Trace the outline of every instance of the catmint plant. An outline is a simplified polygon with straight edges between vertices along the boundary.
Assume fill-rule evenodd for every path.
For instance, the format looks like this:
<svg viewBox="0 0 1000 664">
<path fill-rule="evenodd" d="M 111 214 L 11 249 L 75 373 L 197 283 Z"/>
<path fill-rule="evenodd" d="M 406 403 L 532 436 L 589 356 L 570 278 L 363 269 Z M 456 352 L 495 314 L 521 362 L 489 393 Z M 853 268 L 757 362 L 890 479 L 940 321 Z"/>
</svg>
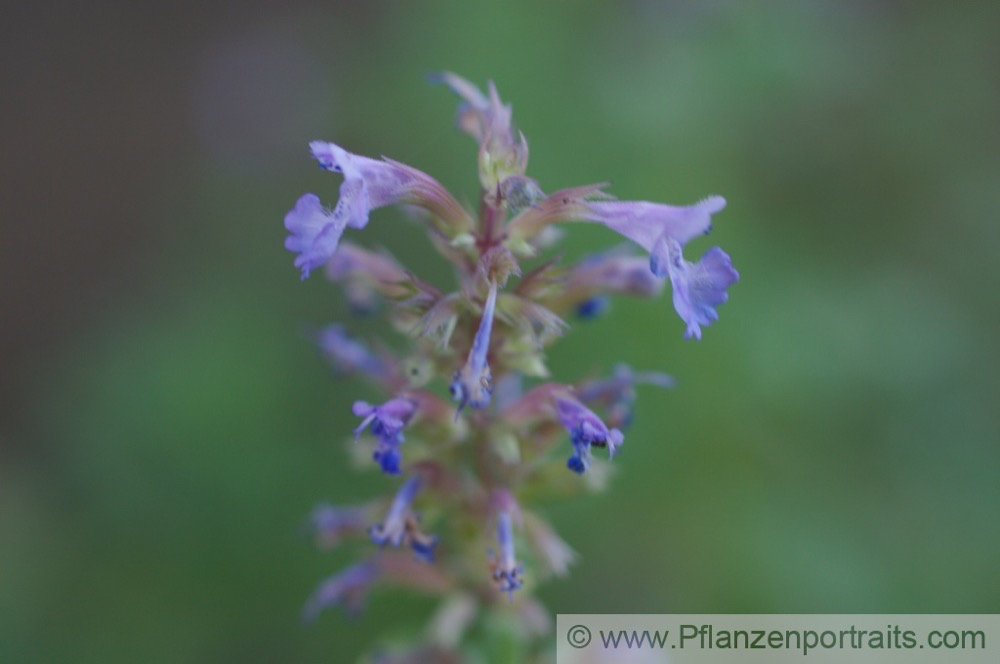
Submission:
<svg viewBox="0 0 1000 664">
<path fill-rule="evenodd" d="M 605 486 L 610 462 L 623 448 L 639 386 L 672 387 L 670 376 L 618 366 L 604 376 L 573 385 L 551 377 L 545 362 L 545 349 L 567 330 L 566 318 L 588 319 L 605 312 L 611 295 L 658 297 L 668 282 L 685 337 L 699 340 L 739 276 L 725 251 L 713 246 L 695 263 L 684 258 L 686 245 L 710 231 L 713 216 L 727 205 L 723 197 L 712 195 L 690 206 L 613 199 L 604 183 L 572 187 L 546 194 L 539 183 L 527 176 L 528 143 L 512 124 L 512 111 L 490 82 L 486 93 L 452 73 L 434 77 L 460 98 L 456 125 L 478 142 L 478 175 L 482 189 L 477 210 L 468 210 L 429 174 L 390 159 L 364 157 L 330 142 L 314 141 L 309 148 L 320 167 L 340 177 L 339 194 L 332 208 L 312 193 L 303 195 L 285 217 L 286 243 L 304 280 L 317 269 L 342 288 L 353 311 L 383 311 L 394 329 L 408 341 L 399 352 L 355 338 L 343 324 L 330 324 L 315 336 L 323 355 L 340 374 L 358 377 L 384 395 L 379 403 L 357 400 L 337 418 L 370 469 L 392 477 L 394 493 L 352 505 L 319 505 L 309 520 L 318 546 L 328 548 L 354 541 L 359 560 L 322 582 L 306 605 L 303 617 L 309 622 L 330 606 L 360 612 L 367 596 L 378 588 L 405 587 L 440 597 L 440 606 L 422 634 L 387 645 L 385 661 L 454 662 L 483 659 L 498 633 L 517 653 L 514 662 L 543 657 L 540 641 L 552 628 L 551 616 L 532 595 L 544 578 L 566 575 L 576 555 L 537 508 L 537 504 Z M 453 266 L 457 282 L 449 293 L 438 289 L 385 253 L 356 244 L 368 223 L 393 223 L 392 215 L 376 212 L 393 204 L 416 209 L 434 251 Z M 598 223 L 629 241 L 570 265 L 560 264 L 553 248 L 568 223 Z"/>
</svg>

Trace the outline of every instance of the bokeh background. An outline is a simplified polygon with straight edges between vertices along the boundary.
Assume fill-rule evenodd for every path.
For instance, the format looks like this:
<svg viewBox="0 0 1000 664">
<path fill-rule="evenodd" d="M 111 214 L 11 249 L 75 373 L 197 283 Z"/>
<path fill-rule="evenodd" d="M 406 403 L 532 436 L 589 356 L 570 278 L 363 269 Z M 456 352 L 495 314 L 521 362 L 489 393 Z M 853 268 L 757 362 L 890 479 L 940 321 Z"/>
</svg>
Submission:
<svg viewBox="0 0 1000 664">
<path fill-rule="evenodd" d="M 320 499 L 348 502 L 387 490 L 382 478 L 349 470 L 342 445 L 357 384 L 335 380 L 306 338 L 308 326 L 345 319 L 357 333 L 399 341 L 375 320 L 350 321 L 342 296 L 318 276 L 301 284 L 283 244 L 282 216 L 303 191 L 333 199 L 340 182 L 311 163 L 305 145 L 322 137 L 364 154 L 385 154 L 432 173 L 466 201 L 476 198 L 475 145 L 452 128 L 454 97 L 425 83 L 427 72 L 450 68 L 479 83 L 494 78 L 532 146 L 531 174 L 547 189 L 610 179 L 617 196 L 688 203 L 714 192 L 729 198 L 710 238 L 690 246 L 693 255 L 718 242 L 730 253 L 743 278 L 701 343 L 686 342 L 668 299 L 614 302 L 610 316 L 575 327 L 550 355 L 554 374 L 569 381 L 625 362 L 675 375 L 676 391 L 644 391 L 610 492 L 544 508 L 582 557 L 571 578 L 545 586 L 542 595 L 554 612 L 1000 612 L 1000 269 L 1000 48 L 998 3 L 767 1 L 567 3 L 250 2 L 8 4 L 2 9 L 0 136 L 0 662 L 349 662 L 384 629 L 419 624 L 433 604 L 417 595 L 376 593 L 365 616 L 352 622 L 333 612 L 309 629 L 298 624 L 299 609 L 317 581 L 348 562 L 347 553 L 317 554 L 298 531 L 304 515 Z M 417 228 L 388 208 L 355 240 L 382 247 L 443 286 L 449 278 Z M 570 259 L 619 241 L 604 228 L 571 227 L 564 253 Z"/>
</svg>

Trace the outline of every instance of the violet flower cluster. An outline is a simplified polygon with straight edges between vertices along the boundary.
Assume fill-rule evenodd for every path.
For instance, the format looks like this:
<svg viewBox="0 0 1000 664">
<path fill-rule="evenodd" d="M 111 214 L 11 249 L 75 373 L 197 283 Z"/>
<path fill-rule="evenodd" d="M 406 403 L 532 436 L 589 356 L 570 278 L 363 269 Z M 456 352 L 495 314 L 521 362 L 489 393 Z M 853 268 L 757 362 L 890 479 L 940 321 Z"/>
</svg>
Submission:
<svg viewBox="0 0 1000 664">
<path fill-rule="evenodd" d="M 495 610 L 510 613 L 524 643 L 549 631 L 549 615 L 528 592 L 544 577 L 565 574 L 576 554 L 527 502 L 555 498 L 603 485 L 609 469 L 595 448 L 611 459 L 623 445 L 639 385 L 673 386 L 669 376 L 619 366 L 608 376 L 575 385 L 551 381 L 544 350 L 568 328 L 564 317 L 592 318 L 606 309 L 610 295 L 658 296 L 668 282 L 687 338 L 700 339 L 739 276 L 725 251 L 715 246 L 694 263 L 684 258 L 685 245 L 707 233 L 726 200 L 714 194 L 690 206 L 613 199 L 599 183 L 547 193 L 527 175 L 528 141 L 512 125 L 512 111 L 490 82 L 486 93 L 452 73 L 436 77 L 460 98 L 456 125 L 478 142 L 479 210 L 468 210 L 430 175 L 394 160 L 356 155 L 331 142 L 315 141 L 309 147 L 320 167 L 342 177 L 335 206 L 329 207 L 316 194 L 304 194 L 285 217 L 286 243 L 304 280 L 316 269 L 342 287 L 353 310 L 371 312 L 383 307 L 394 328 L 409 341 L 399 353 L 355 339 L 341 324 L 330 325 L 318 335 L 319 346 L 336 371 L 365 379 L 385 396 L 381 403 L 354 402 L 354 445 L 372 467 L 399 480 L 395 495 L 358 505 L 317 507 L 310 520 L 318 543 L 326 548 L 367 536 L 364 559 L 323 581 L 305 608 L 306 620 L 335 604 L 357 612 L 372 588 L 381 585 L 406 586 L 444 598 L 420 646 L 426 661 L 461 661 L 464 634 Z M 377 209 L 392 205 L 415 209 L 435 251 L 453 265 L 459 286 L 451 292 L 440 291 L 385 253 L 352 243 Z M 599 223 L 630 242 L 567 266 L 551 257 L 564 223 Z"/>
</svg>

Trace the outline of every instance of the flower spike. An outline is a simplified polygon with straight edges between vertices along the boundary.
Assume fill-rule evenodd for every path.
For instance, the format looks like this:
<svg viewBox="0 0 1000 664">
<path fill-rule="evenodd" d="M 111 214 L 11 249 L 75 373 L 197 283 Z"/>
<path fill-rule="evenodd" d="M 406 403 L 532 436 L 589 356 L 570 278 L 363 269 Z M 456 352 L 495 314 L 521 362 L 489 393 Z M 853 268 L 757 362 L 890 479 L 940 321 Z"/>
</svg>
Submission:
<svg viewBox="0 0 1000 664">
<path fill-rule="evenodd" d="M 402 662 L 458 661 L 470 652 L 486 652 L 475 640 L 495 632 L 516 639 L 521 659 L 542 653 L 543 645 L 528 642 L 549 635 L 553 620 L 530 591 L 536 582 L 569 573 L 577 554 L 533 504 L 604 488 L 613 473 L 611 464 L 594 461 L 594 448 L 606 448 L 610 459 L 620 450 L 643 386 L 674 387 L 673 378 L 658 371 L 635 371 L 624 365 L 570 385 L 554 375 L 546 361 L 549 348 L 574 321 L 605 315 L 620 296 L 658 297 L 670 283 L 674 307 L 685 323 L 685 337 L 699 338 L 739 277 L 726 253 L 714 246 L 695 263 L 683 259 L 687 244 L 710 230 L 714 215 L 726 208 L 726 199 L 712 195 L 691 206 L 614 199 L 604 182 L 546 192 L 543 182 L 527 172 L 529 144 L 513 123 L 512 105 L 502 100 L 492 80 L 482 87 L 446 71 L 434 77 L 458 96 L 457 128 L 472 136 L 477 146 L 478 195 L 464 195 L 477 211 L 467 211 L 432 176 L 399 162 L 353 154 L 334 143 L 314 140 L 309 147 L 320 168 L 337 174 L 338 200 L 306 193 L 285 216 L 286 243 L 303 278 L 319 268 L 344 294 L 351 314 L 381 314 L 386 325 L 365 325 L 377 335 L 353 337 L 339 324 L 322 328 L 312 335 L 337 376 L 361 376 L 381 397 L 352 403 L 355 441 L 370 436 L 355 452 L 372 456 L 381 473 L 400 477 L 388 494 L 355 504 L 316 506 L 307 531 L 321 550 L 367 536 L 370 558 L 323 581 L 304 609 L 306 620 L 335 604 L 357 612 L 373 585 L 406 587 L 432 594 L 445 602 L 426 633 L 393 637 L 384 659 Z M 349 229 L 365 229 L 374 210 L 399 203 L 415 213 L 436 253 L 453 268 L 420 275 L 381 249 L 352 243 Z M 557 246 L 570 232 L 569 222 L 600 224 L 626 238 L 576 262 L 567 262 Z M 408 338 L 388 344 L 379 337 L 387 328 Z M 457 278 L 449 287 L 438 280 L 449 272 Z M 568 439 L 566 453 L 551 453 Z M 421 510 L 434 530 L 423 529 Z M 639 341 L 634 329 L 622 338 Z"/>
</svg>

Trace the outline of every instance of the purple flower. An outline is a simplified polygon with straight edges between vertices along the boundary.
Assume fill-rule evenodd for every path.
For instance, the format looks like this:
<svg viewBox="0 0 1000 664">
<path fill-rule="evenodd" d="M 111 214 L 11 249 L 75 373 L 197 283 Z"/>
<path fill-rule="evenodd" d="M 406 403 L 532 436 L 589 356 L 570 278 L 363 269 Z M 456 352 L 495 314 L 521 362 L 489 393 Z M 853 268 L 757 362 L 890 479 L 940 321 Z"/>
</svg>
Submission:
<svg viewBox="0 0 1000 664">
<path fill-rule="evenodd" d="M 324 169 L 344 174 L 337 206 L 331 211 L 324 208 L 315 194 L 303 195 L 285 218 L 285 225 L 290 234 L 285 243 L 286 248 L 299 254 L 294 265 L 301 269 L 304 280 L 312 270 L 321 266 L 334 255 L 341 236 L 347 227 L 362 229 L 368 224 L 370 210 L 397 203 L 412 203 L 428 210 L 441 230 L 465 230 L 470 224 L 468 214 L 436 180 L 421 171 L 388 159 L 376 160 L 350 153 L 332 143 L 316 141 L 309 144 L 313 155 Z"/>
<path fill-rule="evenodd" d="M 364 418 L 361 423 L 354 431 L 356 439 L 370 425 L 371 433 L 378 437 L 402 440 L 402 429 L 413 415 L 416 408 L 415 402 L 405 398 L 394 398 L 379 406 L 375 406 L 363 401 L 356 401 L 351 408 L 355 416 Z"/>
<path fill-rule="evenodd" d="M 367 524 L 369 510 L 368 506 L 353 506 L 341 507 L 322 502 L 314 508 L 309 517 L 309 528 L 315 535 L 317 546 L 326 549 L 334 548 L 346 536 L 364 532 Z"/>
<path fill-rule="evenodd" d="M 527 511 L 523 513 L 524 531 L 535 552 L 543 573 L 562 577 L 566 575 L 577 556 L 575 552 L 542 517 Z"/>
<path fill-rule="evenodd" d="M 633 418 L 633 406 L 636 399 L 635 385 L 644 384 L 665 388 L 672 388 L 676 384 L 671 376 L 658 372 L 634 372 L 628 365 L 621 364 L 616 367 L 612 377 L 591 381 L 579 387 L 576 393 L 581 402 L 589 404 L 597 403 L 606 407 L 607 420 L 612 426 L 624 429 L 630 425 Z"/>
<path fill-rule="evenodd" d="M 694 205 L 683 207 L 640 201 L 591 201 L 584 204 L 582 217 L 605 225 L 641 246 L 650 254 L 650 269 L 655 276 L 666 276 L 668 255 L 667 241 L 672 240 L 683 245 L 695 237 L 708 232 L 711 227 L 711 215 L 722 210 L 727 202 L 720 196 L 711 196 Z"/>
<path fill-rule="evenodd" d="M 711 215 L 724 209 L 726 202 L 722 196 L 710 196 L 692 206 L 681 207 L 641 201 L 625 201 L 589 200 L 599 194 L 603 184 L 564 190 L 552 195 L 513 219 L 507 227 L 511 235 L 521 241 L 532 237 L 549 224 L 576 219 L 602 223 L 644 248 L 649 254 L 649 270 L 657 277 L 670 276 L 673 288 L 675 308 L 687 324 L 686 338 L 700 338 L 700 325 L 707 325 L 718 318 L 714 307 L 726 300 L 726 288 L 739 278 L 728 256 L 719 248 L 712 248 L 697 265 L 693 265 L 683 260 L 681 249 L 691 239 L 711 229 Z"/>
<path fill-rule="evenodd" d="M 590 320 L 602 316 L 610 308 L 610 299 L 605 295 L 601 295 L 592 297 L 578 304 L 576 308 L 577 317 L 583 320 Z"/>
<path fill-rule="evenodd" d="M 607 447 L 612 458 L 617 447 L 623 444 L 624 436 L 619 429 L 609 429 L 599 417 L 577 400 L 565 397 L 557 397 L 555 401 L 556 409 L 559 420 L 569 433 L 574 452 L 567 462 L 567 468 L 581 474 L 588 469 L 592 460 L 591 447 Z"/>
<path fill-rule="evenodd" d="M 675 380 L 670 376 L 660 372 L 635 372 L 627 364 L 618 364 L 611 377 L 592 381 L 580 387 L 577 391 L 577 395 L 581 401 L 588 402 L 600 401 L 610 403 L 618 400 L 625 394 L 633 391 L 634 386 L 642 384 L 655 386 L 667 389 L 675 387 Z"/>
<path fill-rule="evenodd" d="M 569 272 L 566 278 L 564 292 L 567 303 L 574 305 L 578 317 L 587 320 L 603 315 L 610 307 L 609 293 L 654 297 L 662 291 L 665 281 L 651 273 L 648 259 L 631 255 L 626 252 L 616 249 L 588 257 L 576 264 Z"/>
<path fill-rule="evenodd" d="M 410 276 L 402 266 L 390 256 L 384 253 L 370 251 L 353 244 L 344 242 L 340 245 L 338 250 L 326 264 L 325 271 L 327 278 L 334 282 L 342 282 L 349 303 L 356 312 L 367 313 L 374 310 L 377 297 L 377 293 L 392 299 L 400 299 L 411 293 Z"/>
<path fill-rule="evenodd" d="M 508 234 L 515 246 L 519 246 L 537 235 L 544 229 L 555 223 L 575 221 L 589 221 L 603 224 L 644 248 L 650 255 L 650 269 L 656 276 L 666 276 L 665 262 L 667 257 L 666 238 L 672 238 L 684 245 L 694 237 L 708 232 L 711 227 L 711 216 L 725 208 L 726 202 L 722 196 L 710 196 L 691 206 L 676 206 L 652 202 L 608 200 L 610 196 L 602 191 L 608 183 L 602 183 L 559 190 L 522 211 L 507 226 Z"/>
<path fill-rule="evenodd" d="M 349 336 L 340 324 L 332 324 L 325 327 L 319 332 L 317 342 L 322 352 L 337 370 L 347 373 L 362 372 L 376 377 L 382 376 L 387 372 L 383 362 L 367 348 L 364 344 Z"/>
<path fill-rule="evenodd" d="M 360 229 L 367 225 L 371 210 L 399 202 L 411 195 L 418 173 L 429 181 L 434 181 L 431 177 L 397 162 L 386 160 L 377 160 L 351 153 L 333 143 L 313 140 L 309 145 L 313 155 L 323 169 L 343 174 L 344 179 L 340 189 L 340 196 L 336 212 L 350 227 Z"/>
<path fill-rule="evenodd" d="M 497 296 L 497 283 L 491 282 L 489 291 L 483 310 L 481 321 L 464 367 L 455 373 L 450 388 L 452 399 L 459 403 L 459 412 L 467 405 L 476 408 L 485 408 L 489 403 L 492 390 L 492 378 L 487 358 Z"/>
<path fill-rule="evenodd" d="M 497 536 L 499 552 L 491 561 L 490 565 L 492 578 L 500 591 L 507 593 L 512 600 L 513 592 L 523 587 L 522 568 L 516 559 L 511 516 L 508 510 L 498 512 L 497 519 Z"/>
<path fill-rule="evenodd" d="M 680 243 L 671 240 L 667 243 L 668 251 L 667 269 L 673 288 L 673 301 L 675 309 L 687 325 L 685 338 L 701 339 L 701 325 L 707 326 L 719 318 L 716 308 L 728 299 L 727 288 L 739 279 L 739 274 L 733 267 L 730 257 L 719 247 L 710 248 L 697 263 L 692 264 L 684 259 Z"/>
<path fill-rule="evenodd" d="M 298 254 L 293 265 L 302 270 L 302 279 L 307 278 L 312 270 L 319 267 L 333 255 L 347 222 L 339 205 L 337 210 L 331 212 L 324 208 L 316 195 L 309 193 L 299 198 L 292 210 L 285 215 L 285 227 L 290 233 L 285 242 L 285 248 Z"/>
<path fill-rule="evenodd" d="M 429 562 L 433 562 L 433 551 L 438 539 L 420 531 L 418 522 L 411 510 L 411 505 L 420 490 L 420 480 L 418 476 L 413 476 L 404 484 L 395 497 L 383 523 L 374 526 L 369 530 L 372 541 L 382 548 L 387 544 L 397 548 L 407 542 L 419 559 Z"/>
<path fill-rule="evenodd" d="M 351 613 L 357 613 L 362 607 L 371 585 L 376 579 L 378 575 L 378 568 L 374 562 L 366 561 L 347 568 L 323 581 L 308 601 L 303 611 L 302 617 L 305 622 L 313 622 L 322 610 L 338 604 L 343 604 L 346 610 Z"/>
<path fill-rule="evenodd" d="M 573 267 L 567 278 L 567 288 L 589 293 L 617 293 L 646 296 L 654 296 L 659 294 L 663 287 L 663 280 L 650 273 L 647 259 L 612 250 L 608 252 L 586 258 Z"/>
<path fill-rule="evenodd" d="M 386 474 L 399 474 L 402 457 L 399 447 L 404 440 L 402 430 L 416 411 L 416 402 L 405 398 L 394 398 L 379 406 L 375 406 L 363 401 L 354 402 L 352 409 L 354 415 L 363 418 L 362 422 L 354 431 L 356 441 L 366 428 L 378 439 L 373 457 Z"/>
</svg>

